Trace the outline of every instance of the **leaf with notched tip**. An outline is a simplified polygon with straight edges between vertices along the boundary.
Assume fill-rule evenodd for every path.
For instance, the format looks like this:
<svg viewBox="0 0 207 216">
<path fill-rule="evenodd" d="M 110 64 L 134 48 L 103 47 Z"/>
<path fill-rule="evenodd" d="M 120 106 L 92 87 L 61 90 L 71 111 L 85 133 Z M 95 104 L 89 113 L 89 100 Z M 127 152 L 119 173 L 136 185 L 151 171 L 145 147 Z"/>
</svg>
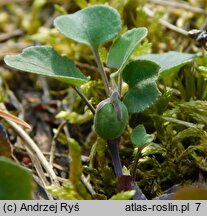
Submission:
<svg viewBox="0 0 207 216">
<path fill-rule="evenodd" d="M 21 119 L 5 111 L 1 110 L 0 111 L 0 117 L 4 118 L 4 119 L 12 121 L 28 129 L 31 129 L 31 126 L 27 123 Z"/>
<path fill-rule="evenodd" d="M 111 40 L 118 34 L 121 29 L 121 20 L 118 11 L 111 7 L 104 5 L 95 5 L 78 11 L 72 14 L 60 16 L 55 19 L 54 22 L 55 27 L 63 34 L 67 37 L 76 41 L 82 43 L 86 44 L 93 48 L 101 45 Z"/>
</svg>

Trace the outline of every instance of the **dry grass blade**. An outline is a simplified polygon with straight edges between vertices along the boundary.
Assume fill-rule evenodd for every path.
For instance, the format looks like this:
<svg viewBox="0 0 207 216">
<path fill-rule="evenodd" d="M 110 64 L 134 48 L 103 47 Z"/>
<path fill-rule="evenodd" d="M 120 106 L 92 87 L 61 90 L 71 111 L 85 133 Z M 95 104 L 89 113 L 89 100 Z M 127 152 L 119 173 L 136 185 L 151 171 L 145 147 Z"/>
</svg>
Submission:
<svg viewBox="0 0 207 216">
<path fill-rule="evenodd" d="M 12 121 L 18 124 L 19 125 L 20 125 L 26 128 L 27 129 L 31 130 L 31 126 L 29 124 L 15 116 L 5 111 L 1 110 L 0 111 L 0 117 L 4 118 L 4 119 Z"/>
<path fill-rule="evenodd" d="M 174 118 L 163 116 L 161 116 L 161 118 L 167 121 L 172 122 L 178 124 L 184 125 L 184 126 L 196 129 L 201 130 L 201 129 L 198 124 L 197 126 L 196 124 L 181 120 Z"/>
<path fill-rule="evenodd" d="M 88 181 L 86 177 L 82 174 L 81 176 L 81 180 L 82 182 L 90 193 L 91 195 L 95 195 L 96 193 L 92 186 Z"/>
<path fill-rule="evenodd" d="M 28 146 L 25 146 L 25 148 L 29 155 L 36 170 L 38 174 L 40 180 L 42 184 L 43 188 L 46 188 L 49 184 L 45 176 L 43 169 L 39 160 L 35 156 Z M 45 191 L 47 195 L 49 200 L 53 200 L 52 194 L 51 196 L 45 189 Z"/>
<path fill-rule="evenodd" d="M 49 176 L 51 180 L 51 184 L 52 183 L 58 186 L 59 184 L 59 180 L 58 182 L 57 177 L 55 173 L 51 167 L 43 154 L 39 148 L 36 144 L 26 132 L 14 122 L 11 121 L 7 119 L 6 120 L 18 134 L 24 142 L 24 144 L 28 146 L 31 150 L 35 156 L 40 162 L 45 169 Z"/>
</svg>

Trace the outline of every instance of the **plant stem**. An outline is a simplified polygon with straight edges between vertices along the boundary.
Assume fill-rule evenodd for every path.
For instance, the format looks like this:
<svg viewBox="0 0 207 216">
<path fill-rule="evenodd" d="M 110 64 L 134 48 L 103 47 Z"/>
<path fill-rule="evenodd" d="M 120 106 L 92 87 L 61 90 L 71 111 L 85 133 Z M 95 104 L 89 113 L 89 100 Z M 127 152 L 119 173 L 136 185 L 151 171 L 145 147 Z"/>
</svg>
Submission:
<svg viewBox="0 0 207 216">
<path fill-rule="evenodd" d="M 135 181 L 132 181 L 131 183 L 132 189 L 136 191 L 133 197 L 133 200 L 147 200 L 147 199 L 145 195 Z"/>
<path fill-rule="evenodd" d="M 138 163 L 140 156 L 140 152 L 141 154 L 142 147 L 141 149 L 139 148 L 138 148 L 135 159 L 132 170 L 131 174 L 133 182 L 134 180 L 135 182 L 136 176 L 136 171 Z"/>
<path fill-rule="evenodd" d="M 136 169 L 139 158 L 142 148 L 140 150 L 138 149 L 135 161 L 132 172 L 131 176 L 123 175 L 121 162 L 119 152 L 119 147 L 118 149 L 119 143 L 119 138 L 116 139 L 107 141 L 109 150 L 110 150 L 111 155 L 115 173 L 118 178 L 118 190 L 121 191 L 126 190 L 130 190 L 132 189 L 136 191 L 136 192 L 133 198 L 135 200 L 145 200 L 147 199 L 140 188 L 139 187 L 136 183 L 135 181 L 136 175 Z M 126 187 L 127 185 L 127 189 Z"/>
<path fill-rule="evenodd" d="M 109 140 L 107 141 L 109 150 L 110 150 L 111 155 L 114 168 L 115 173 L 117 177 L 119 177 L 123 175 L 122 168 L 122 166 L 119 153 L 119 139 L 115 139 L 113 140 Z"/>
<path fill-rule="evenodd" d="M 76 61 L 75 63 L 78 67 L 89 70 L 95 72 L 99 72 L 98 68 L 95 66 L 89 65 L 89 64 Z M 106 67 L 104 67 L 104 71 L 108 72 L 109 74 L 110 70 L 110 69 Z"/>
<path fill-rule="evenodd" d="M 119 72 L 118 81 L 118 92 L 121 99 L 122 93 L 122 76 L 121 72 Z"/>
<path fill-rule="evenodd" d="M 58 128 L 56 133 L 53 138 L 51 142 L 50 156 L 49 161 L 50 166 L 53 168 L 53 165 L 55 156 L 56 146 L 56 142 L 55 142 L 57 138 L 60 133 L 60 132 L 65 125 L 66 123 L 66 121 L 65 121 L 61 123 Z"/>
<path fill-rule="evenodd" d="M 95 109 L 88 100 L 81 90 L 77 87 L 73 87 L 74 89 L 83 100 L 86 104 L 93 114 L 95 114 Z"/>
<path fill-rule="evenodd" d="M 108 79 L 102 63 L 100 57 L 98 50 L 98 48 L 96 47 L 92 47 L 93 55 L 94 53 L 95 58 L 98 68 L 99 71 L 104 84 L 104 86 L 107 97 L 111 96 L 110 95 L 109 87 L 110 87 Z"/>
</svg>

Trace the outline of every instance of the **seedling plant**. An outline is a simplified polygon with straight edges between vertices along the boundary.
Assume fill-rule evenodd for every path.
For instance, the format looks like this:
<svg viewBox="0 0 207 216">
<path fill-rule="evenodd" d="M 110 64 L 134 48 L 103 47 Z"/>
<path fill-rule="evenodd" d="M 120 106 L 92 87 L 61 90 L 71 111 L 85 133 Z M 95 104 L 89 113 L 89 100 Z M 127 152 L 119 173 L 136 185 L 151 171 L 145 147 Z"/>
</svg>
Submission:
<svg viewBox="0 0 207 216">
<path fill-rule="evenodd" d="M 129 183 L 127 188 L 123 185 L 126 180 L 119 154 L 119 146 L 120 138 L 124 132 L 128 124 L 131 114 L 142 112 L 149 108 L 158 98 L 161 94 L 157 86 L 157 80 L 161 73 L 165 75 L 169 72 L 170 68 L 174 68 L 182 65 L 194 56 L 190 55 L 182 55 L 182 58 L 178 56 L 174 61 L 164 66 L 162 64 L 166 64 L 166 59 L 168 56 L 157 57 L 152 55 L 145 56 L 135 59 L 130 58 L 135 50 L 136 50 L 140 43 L 147 35 L 147 29 L 143 27 L 131 29 L 120 35 L 121 27 L 121 19 L 119 14 L 114 8 L 104 5 L 94 5 L 72 14 L 59 16 L 54 21 L 55 28 L 66 37 L 89 46 L 94 56 L 97 66 L 105 91 L 105 99 L 95 107 L 91 104 L 80 88 L 81 85 L 89 82 L 90 78 L 85 76 L 75 64 L 73 60 L 59 54 L 51 46 L 32 46 L 24 49 L 21 54 L 15 55 L 7 55 L 4 59 L 7 65 L 22 71 L 50 77 L 64 82 L 72 86 L 86 104 L 93 114 L 94 118 L 94 128 L 98 136 L 106 141 L 111 154 L 114 170 L 117 177 L 120 181 L 119 190 L 131 190 L 135 181 L 136 166 L 141 150 L 145 145 L 153 140 L 153 137 L 147 134 L 143 125 L 139 125 L 132 130 L 131 137 L 131 142 L 137 146 L 138 150 L 134 165 L 131 171 L 131 175 L 127 175 Z M 101 60 L 99 50 L 105 43 L 111 44 L 105 65 Z M 106 73 L 105 67 L 109 67 L 111 74 Z M 175 52 L 166 55 L 177 55 Z M 127 90 L 122 87 L 127 85 Z M 161 65 L 159 61 L 163 57 Z"/>
</svg>

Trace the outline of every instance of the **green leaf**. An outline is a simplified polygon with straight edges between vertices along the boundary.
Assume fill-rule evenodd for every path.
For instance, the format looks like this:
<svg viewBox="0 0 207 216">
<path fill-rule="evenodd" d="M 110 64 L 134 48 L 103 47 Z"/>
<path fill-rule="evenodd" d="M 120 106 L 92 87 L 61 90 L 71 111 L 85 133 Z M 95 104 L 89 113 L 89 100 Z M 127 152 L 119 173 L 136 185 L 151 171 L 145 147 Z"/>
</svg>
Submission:
<svg viewBox="0 0 207 216">
<path fill-rule="evenodd" d="M 70 164 L 70 179 L 69 179 L 73 187 L 80 196 L 84 198 L 82 199 L 89 199 L 91 198 L 88 192 L 84 186 L 81 181 L 82 169 L 81 152 L 81 148 L 78 142 L 72 138 L 68 138 L 69 147 L 70 151 L 69 150 Z"/>
<path fill-rule="evenodd" d="M 207 67 L 205 66 L 199 66 L 198 69 L 201 75 L 206 79 L 207 79 Z"/>
<path fill-rule="evenodd" d="M 46 76 L 60 80 L 73 85 L 79 85 L 83 84 L 87 82 L 89 78 L 85 77 L 75 65 L 74 62 L 66 57 L 60 56 L 53 48 L 46 46 L 31 46 L 33 47 L 25 48 L 21 54 L 15 55 L 7 55 L 4 59 L 5 63 L 11 67 L 27 72 L 33 73 Z"/>
<path fill-rule="evenodd" d="M 0 174 L 1 172 L 0 179 L 0 200 L 27 200 L 32 199 L 32 187 L 33 189 L 32 180 L 32 174 L 28 170 L 23 167 L 4 157 L 0 157 Z"/>
<path fill-rule="evenodd" d="M 142 149 L 142 155 L 143 157 L 155 154 L 161 154 L 162 156 L 166 156 L 167 152 L 166 148 L 161 145 L 154 143 L 150 143 Z"/>
<path fill-rule="evenodd" d="M 47 186 L 47 191 L 54 196 L 57 197 L 62 200 L 84 200 L 84 198 L 80 196 L 80 195 L 76 190 L 70 180 L 67 181 L 62 183 L 64 184 L 60 185 L 62 186 L 53 185 Z"/>
<path fill-rule="evenodd" d="M 81 155 L 81 148 L 78 142 L 72 138 L 68 138 L 68 141 L 70 150 L 69 155 L 71 160 L 70 165 L 70 179 L 73 184 L 76 185 L 76 184 L 80 179 L 82 172 Z"/>
<path fill-rule="evenodd" d="M 81 148 L 78 142 L 72 138 L 68 138 L 68 142 L 70 151 L 69 152 L 70 162 L 70 166 L 69 171 L 70 169 L 69 176 L 69 180 L 65 182 L 60 186 L 52 185 L 47 187 L 47 189 L 52 195 L 61 198 L 59 199 L 70 200 L 87 200 L 91 199 L 91 197 L 89 193 L 81 181 L 82 170 L 81 157 Z"/>
<path fill-rule="evenodd" d="M 68 121 L 72 124 L 82 124 L 87 122 L 93 119 L 93 115 L 91 111 L 90 110 L 86 110 L 83 114 L 80 114 L 76 112 L 73 112 L 69 110 L 65 111 L 60 111 L 56 116 L 56 118 L 60 118 Z"/>
<path fill-rule="evenodd" d="M 111 40 L 116 36 L 121 29 L 121 23 L 120 16 L 117 11 L 113 8 L 108 6 L 102 5 L 96 5 L 81 10 L 73 14 L 60 16 L 55 19 L 54 22 L 55 27 L 63 34 L 67 37 L 79 42 L 86 44 L 94 48 Z"/>
<path fill-rule="evenodd" d="M 138 126 L 134 128 L 131 134 L 131 142 L 135 145 L 140 148 L 144 146 L 146 144 L 150 142 L 152 142 L 153 138 L 151 135 L 147 134 L 145 129 L 143 125 L 138 125 Z"/>
<path fill-rule="evenodd" d="M 125 95 L 123 101 L 127 107 L 130 114 L 131 113 L 141 112 L 143 111 L 154 103 L 157 98 L 160 94 L 160 93 L 157 87 L 156 81 L 158 77 L 159 66 L 155 63 L 151 61 L 143 60 L 138 60 L 130 62 L 128 65 L 127 64 L 123 71 L 123 80 L 129 85 L 129 89 L 127 93 Z"/>
<path fill-rule="evenodd" d="M 129 200 L 134 196 L 135 192 L 135 190 L 131 190 L 129 191 L 124 191 L 117 194 L 111 197 L 110 200 Z"/>
<path fill-rule="evenodd" d="M 115 42 L 112 46 L 109 51 L 107 62 L 107 66 L 119 69 L 120 67 L 121 69 L 123 65 L 125 65 L 130 56 L 137 47 L 141 41 L 142 40 L 146 37 L 147 33 L 147 29 L 143 27 L 141 28 L 135 28 L 126 32 L 121 36 Z"/>
<path fill-rule="evenodd" d="M 87 0 L 75 0 L 76 6 L 77 4 L 80 8 L 84 8 L 87 7 L 88 4 Z"/>
<path fill-rule="evenodd" d="M 142 55 L 137 58 L 137 59 L 141 59 L 153 61 L 160 65 L 160 69 L 159 72 L 162 77 L 168 76 L 173 73 L 177 71 L 183 66 L 188 63 L 194 60 L 194 59 L 199 56 L 196 54 L 183 53 L 171 51 L 171 52 L 164 53 L 158 54 L 152 54 Z"/>
<path fill-rule="evenodd" d="M 205 66 L 199 66 L 198 69 L 203 72 L 207 73 L 207 67 Z"/>
</svg>

